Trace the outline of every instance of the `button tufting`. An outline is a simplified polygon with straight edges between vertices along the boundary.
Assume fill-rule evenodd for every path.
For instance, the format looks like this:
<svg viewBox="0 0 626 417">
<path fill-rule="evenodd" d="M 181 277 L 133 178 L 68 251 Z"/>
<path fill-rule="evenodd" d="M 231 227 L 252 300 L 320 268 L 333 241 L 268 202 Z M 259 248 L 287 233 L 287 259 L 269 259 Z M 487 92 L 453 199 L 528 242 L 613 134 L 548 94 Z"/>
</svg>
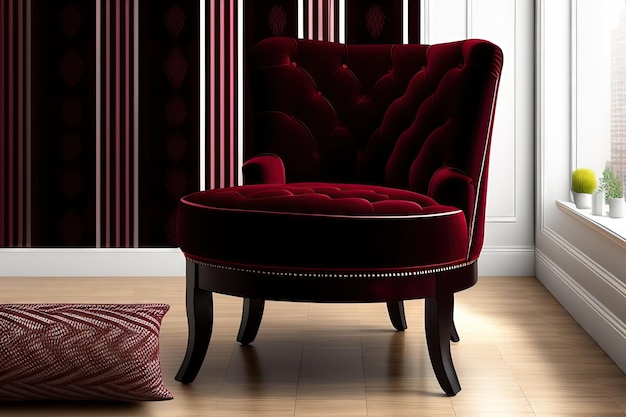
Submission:
<svg viewBox="0 0 626 417">
<path fill-rule="evenodd" d="M 298 64 L 294 61 L 292 61 L 291 64 L 291 66 L 296 67 L 297 65 Z"/>
<path fill-rule="evenodd" d="M 348 68 L 347 64 L 342 64 L 342 68 L 344 68 L 344 69 Z"/>
<path fill-rule="evenodd" d="M 320 91 L 318 91 L 316 92 L 317 96 L 321 96 L 322 94 L 322 92 Z"/>
</svg>

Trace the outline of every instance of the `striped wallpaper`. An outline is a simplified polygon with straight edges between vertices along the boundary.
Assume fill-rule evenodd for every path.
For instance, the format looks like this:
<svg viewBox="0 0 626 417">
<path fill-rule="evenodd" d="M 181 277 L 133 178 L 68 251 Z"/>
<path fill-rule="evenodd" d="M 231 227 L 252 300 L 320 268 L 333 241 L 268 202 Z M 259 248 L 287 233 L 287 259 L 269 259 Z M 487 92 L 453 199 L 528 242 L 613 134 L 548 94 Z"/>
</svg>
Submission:
<svg viewBox="0 0 626 417">
<path fill-rule="evenodd" d="M 215 0 L 206 5 L 205 14 L 205 74 L 205 98 L 206 102 L 204 115 L 206 128 L 204 160 L 208 162 L 204 180 L 204 188 L 209 189 L 225 187 L 238 184 L 239 180 L 238 167 L 238 118 L 237 109 L 239 61 L 237 20 L 240 6 L 235 1 L 223 0 Z"/>
<path fill-rule="evenodd" d="M 339 42 L 370 43 L 383 40 L 419 42 L 419 0 L 237 0 L 0 0 L 0 247 L 80 247 L 113 248 L 175 246 L 175 217 L 178 198 L 194 190 L 224 187 L 241 184 L 239 168 L 246 154 L 242 146 L 245 130 L 245 50 L 250 44 L 268 36 L 282 35 Z"/>
<path fill-rule="evenodd" d="M 96 40 L 96 124 L 95 128 L 96 154 L 95 164 L 96 180 L 96 247 L 133 247 L 136 242 L 135 216 L 137 212 L 136 207 L 136 183 L 137 169 L 136 153 L 137 137 L 135 79 L 135 61 L 136 39 L 134 32 L 137 2 L 118 0 L 96 0 L 96 14 L 95 18 Z"/>
<path fill-rule="evenodd" d="M 324 40 L 334 42 L 340 42 L 339 34 L 340 28 L 339 24 L 340 0 L 302 0 L 303 17 L 302 26 L 302 38 L 318 40 Z"/>
<path fill-rule="evenodd" d="M 2 92 L 0 102 L 0 152 L 2 156 L 0 163 L 0 246 L 5 247 L 23 246 L 28 244 L 27 236 L 30 232 L 26 230 L 29 205 L 28 201 L 29 189 L 27 188 L 29 181 L 26 163 L 28 159 L 29 133 L 26 113 L 28 105 L 25 99 L 28 86 L 26 74 L 28 64 L 26 50 L 26 12 L 23 2 L 15 0 L 2 0 L 0 11 L 0 87 Z"/>
</svg>

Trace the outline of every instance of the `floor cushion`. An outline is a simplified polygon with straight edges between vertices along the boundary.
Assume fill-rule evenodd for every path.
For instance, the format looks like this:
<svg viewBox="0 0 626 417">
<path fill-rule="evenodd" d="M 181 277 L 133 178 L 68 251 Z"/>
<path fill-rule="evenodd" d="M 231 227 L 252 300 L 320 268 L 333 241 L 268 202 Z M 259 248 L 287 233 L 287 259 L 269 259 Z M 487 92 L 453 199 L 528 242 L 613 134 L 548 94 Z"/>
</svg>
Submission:
<svg viewBox="0 0 626 417">
<path fill-rule="evenodd" d="M 172 395 L 163 384 L 159 351 L 159 336 L 162 319 L 170 307 L 165 304 L 0 304 L 0 401 L 37 400 L 106 400 L 129 401 L 164 400 L 173 399 Z"/>
</svg>

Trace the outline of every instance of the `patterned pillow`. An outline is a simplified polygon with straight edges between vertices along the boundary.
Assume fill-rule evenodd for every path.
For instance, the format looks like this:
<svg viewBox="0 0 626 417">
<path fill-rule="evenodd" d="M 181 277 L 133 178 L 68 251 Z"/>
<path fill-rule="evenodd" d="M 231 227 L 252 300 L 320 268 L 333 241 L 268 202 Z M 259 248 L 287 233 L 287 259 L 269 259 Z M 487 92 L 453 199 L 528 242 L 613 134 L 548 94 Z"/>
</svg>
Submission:
<svg viewBox="0 0 626 417">
<path fill-rule="evenodd" d="M 115 400 L 124 401 L 165 400 L 173 398 L 172 394 L 164 387 L 159 354 L 159 336 L 162 318 L 170 308 L 168 304 L 0 304 L 0 401 L 27 400 Z"/>
</svg>

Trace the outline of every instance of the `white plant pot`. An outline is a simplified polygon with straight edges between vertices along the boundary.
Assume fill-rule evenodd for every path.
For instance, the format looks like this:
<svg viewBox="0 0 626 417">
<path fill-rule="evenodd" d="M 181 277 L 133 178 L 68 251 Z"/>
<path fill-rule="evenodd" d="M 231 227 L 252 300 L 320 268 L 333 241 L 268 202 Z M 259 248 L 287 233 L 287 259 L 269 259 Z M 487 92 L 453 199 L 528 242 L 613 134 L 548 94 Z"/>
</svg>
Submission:
<svg viewBox="0 0 626 417">
<path fill-rule="evenodd" d="M 622 198 L 609 198 L 609 217 L 614 218 L 623 218 L 626 214 L 626 201 Z"/>
<path fill-rule="evenodd" d="M 591 207 L 591 200 L 592 194 L 586 193 L 579 193 L 573 192 L 575 206 L 579 209 L 590 209 Z"/>
<path fill-rule="evenodd" d="M 591 212 L 592 215 L 602 216 L 604 213 L 604 205 L 605 199 L 604 192 L 596 190 L 592 193 Z"/>
</svg>

